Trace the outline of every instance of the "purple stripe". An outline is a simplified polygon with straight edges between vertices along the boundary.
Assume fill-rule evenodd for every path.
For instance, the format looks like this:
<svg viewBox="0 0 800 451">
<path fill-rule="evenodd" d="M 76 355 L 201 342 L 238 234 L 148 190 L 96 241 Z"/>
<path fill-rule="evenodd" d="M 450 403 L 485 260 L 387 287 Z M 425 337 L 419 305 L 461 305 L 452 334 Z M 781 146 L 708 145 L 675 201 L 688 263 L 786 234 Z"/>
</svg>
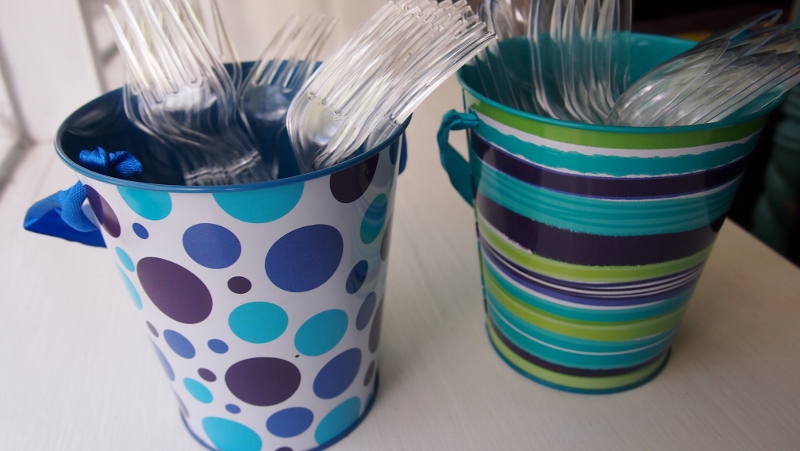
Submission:
<svg viewBox="0 0 800 451">
<path fill-rule="evenodd" d="M 710 170 L 682 175 L 658 176 L 637 178 L 617 177 L 602 177 L 558 172 L 530 163 L 494 146 L 475 133 L 470 133 L 473 153 L 485 163 L 502 172 L 523 182 L 561 192 L 588 197 L 637 199 L 683 195 L 700 192 L 731 182 L 743 173 L 746 167 L 748 158 L 741 158 L 727 165 L 718 167 Z M 630 193 L 637 193 L 634 198 Z"/>
<path fill-rule="evenodd" d="M 608 369 L 587 369 L 571 367 L 556 364 L 535 356 L 529 353 L 512 342 L 500 332 L 491 317 L 488 317 L 489 325 L 502 343 L 507 347 L 516 355 L 529 363 L 548 370 L 562 374 L 573 376 L 591 378 L 598 378 L 616 376 L 632 373 L 654 363 L 664 356 L 669 350 L 669 348 L 654 358 L 639 364 L 628 367 Z"/>
<path fill-rule="evenodd" d="M 632 307 L 654 303 L 672 298 L 693 289 L 698 277 L 693 277 L 676 287 L 654 294 L 650 291 L 634 295 L 614 295 L 605 293 L 582 295 L 545 285 L 536 280 L 526 277 L 512 270 L 511 268 L 521 269 L 516 265 L 504 259 L 487 242 L 482 241 L 482 255 L 489 260 L 508 278 L 530 290 L 538 294 L 574 304 L 591 306 L 608 307 Z"/>
<path fill-rule="evenodd" d="M 476 207 L 485 220 L 510 240 L 517 243 L 522 247 L 538 255 L 554 260 L 571 264 L 594 266 L 628 266 L 652 264 L 675 260 L 691 256 L 709 247 L 713 242 L 725 219 L 725 214 L 705 226 L 684 232 L 637 236 L 604 236 L 570 231 L 546 225 L 519 214 L 500 205 L 478 192 L 476 196 Z"/>
<path fill-rule="evenodd" d="M 526 268 L 518 264 L 498 251 L 489 243 L 478 234 L 478 238 L 483 244 L 480 245 L 490 248 L 491 251 L 506 264 L 525 274 L 525 276 L 542 281 L 543 283 L 561 286 L 566 290 L 573 289 L 593 290 L 599 293 L 606 292 L 612 292 L 627 289 L 638 286 L 643 289 L 647 286 L 661 286 L 675 280 L 690 277 L 695 278 L 704 266 L 704 262 L 687 269 L 661 276 L 645 279 L 639 279 L 634 281 L 620 282 L 583 282 L 556 278 Z"/>
</svg>

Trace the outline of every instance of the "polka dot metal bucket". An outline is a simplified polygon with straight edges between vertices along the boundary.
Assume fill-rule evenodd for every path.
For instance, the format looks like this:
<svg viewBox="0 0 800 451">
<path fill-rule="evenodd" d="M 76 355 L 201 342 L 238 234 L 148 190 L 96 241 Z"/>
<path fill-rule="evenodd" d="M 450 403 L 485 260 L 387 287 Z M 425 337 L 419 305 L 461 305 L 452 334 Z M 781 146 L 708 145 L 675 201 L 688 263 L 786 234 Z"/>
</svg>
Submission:
<svg viewBox="0 0 800 451">
<path fill-rule="evenodd" d="M 745 169 L 747 159 L 765 121 L 764 115 L 704 125 L 668 128 L 635 128 L 588 125 L 550 119 L 508 108 L 482 95 L 477 69 L 467 66 L 457 74 L 463 89 L 465 111 L 445 114 L 438 138 L 443 163 L 455 188 L 475 210 L 487 330 L 490 342 L 503 360 L 527 377 L 552 387 L 583 393 L 607 393 L 633 388 L 653 378 L 666 364 L 677 329 Z M 691 42 L 656 36 L 634 35 L 632 76 L 640 75 L 657 63 L 690 47 Z M 447 143 L 450 130 L 468 130 L 469 163 Z"/>
<path fill-rule="evenodd" d="M 79 184 L 89 199 L 83 210 L 102 231 L 52 227 L 43 233 L 108 247 L 155 352 L 178 399 L 180 412 L 191 434 L 208 449 L 229 451 L 292 450 L 320 449 L 333 444 L 357 426 L 370 409 L 378 385 L 377 364 L 395 187 L 405 159 L 404 125 L 392 138 L 357 157 L 322 171 L 255 184 L 217 187 L 192 187 L 150 183 L 147 177 L 169 178 L 170 169 L 148 168 L 147 138 L 124 117 L 120 91 L 111 92 L 86 105 L 64 122 L 56 141 L 58 155 L 78 174 Z M 135 181 L 111 177 L 84 169 L 78 158 L 80 150 L 97 147 L 126 150 L 141 160 L 145 170 Z M 291 158 L 291 149 L 284 143 L 280 156 Z M 53 199 L 28 211 L 53 206 Z M 77 221 L 63 218 L 68 225 Z"/>
</svg>

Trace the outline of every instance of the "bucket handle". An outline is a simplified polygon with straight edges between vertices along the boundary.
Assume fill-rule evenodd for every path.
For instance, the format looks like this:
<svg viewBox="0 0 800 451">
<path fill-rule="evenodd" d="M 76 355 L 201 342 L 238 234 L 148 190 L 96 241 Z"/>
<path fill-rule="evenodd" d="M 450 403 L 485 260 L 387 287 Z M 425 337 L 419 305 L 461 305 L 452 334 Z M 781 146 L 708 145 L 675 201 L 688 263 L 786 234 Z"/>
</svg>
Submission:
<svg viewBox="0 0 800 451">
<path fill-rule="evenodd" d="M 27 210 L 23 225 L 24 229 L 36 233 L 57 237 L 91 246 L 106 247 L 102 235 L 98 227 L 84 212 L 84 203 L 87 198 L 87 191 L 80 181 L 66 190 L 59 191 L 37 202 Z M 142 165 L 134 156 L 125 151 L 107 152 L 101 148 L 92 151 L 82 150 L 79 155 L 80 165 L 100 174 L 127 179 L 142 172 Z"/>
<path fill-rule="evenodd" d="M 444 114 L 441 124 L 437 133 L 437 141 L 439 149 L 441 163 L 448 175 L 452 185 L 461 196 L 468 204 L 472 205 L 474 196 L 470 165 L 453 147 L 449 142 L 449 135 L 452 130 L 464 130 L 473 128 L 479 125 L 479 121 L 478 116 L 474 113 L 462 113 L 455 110 L 450 110 Z"/>
<path fill-rule="evenodd" d="M 66 190 L 59 191 L 37 202 L 27 210 L 23 225 L 24 229 L 35 233 L 62 238 L 69 241 L 74 241 L 91 246 L 106 247 L 99 228 L 84 213 L 82 207 L 87 197 L 87 191 L 80 181 Z"/>
</svg>

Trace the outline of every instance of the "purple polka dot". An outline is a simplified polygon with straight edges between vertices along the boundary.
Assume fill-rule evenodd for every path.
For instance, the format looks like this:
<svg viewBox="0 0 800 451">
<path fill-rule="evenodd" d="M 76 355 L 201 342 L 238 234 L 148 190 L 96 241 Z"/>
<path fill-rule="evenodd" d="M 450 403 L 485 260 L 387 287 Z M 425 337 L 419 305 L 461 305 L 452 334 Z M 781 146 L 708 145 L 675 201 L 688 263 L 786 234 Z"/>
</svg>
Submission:
<svg viewBox="0 0 800 451">
<path fill-rule="evenodd" d="M 174 371 L 166 358 L 159 348 L 155 344 L 151 342 L 156 353 L 159 361 L 162 367 L 168 378 L 172 381 L 176 380 L 175 379 Z"/>
<path fill-rule="evenodd" d="M 183 234 L 183 246 L 188 255 L 197 263 L 207 268 L 216 269 L 226 268 L 234 264 L 238 259 L 241 253 L 241 245 L 237 237 L 229 230 L 219 225 L 204 223 L 191 226 Z"/>
<path fill-rule="evenodd" d="M 178 355 L 189 360 L 195 356 L 196 352 L 194 347 L 189 340 L 178 332 L 169 329 L 163 331 L 164 339 L 172 350 Z"/>
<path fill-rule="evenodd" d="M 237 414 L 241 412 L 241 408 L 234 404 L 227 404 L 225 407 L 225 409 L 229 412 L 233 414 Z"/>
<path fill-rule="evenodd" d="M 376 361 L 373 360 L 368 367 L 368 368 L 365 375 L 363 383 L 364 386 L 368 386 L 371 382 L 374 374 L 376 365 Z"/>
<path fill-rule="evenodd" d="M 156 328 L 148 321 L 146 324 L 149 330 L 155 337 L 159 337 L 159 334 Z"/>
<path fill-rule="evenodd" d="M 353 348 L 343 352 L 332 359 L 320 370 L 315 379 L 313 385 L 314 394 L 323 399 L 331 399 L 343 393 L 351 385 L 358 373 L 360 367 L 362 356 L 360 349 Z"/>
<path fill-rule="evenodd" d="M 203 379 L 208 382 L 212 382 L 216 381 L 217 378 L 215 374 L 211 371 L 205 368 L 202 368 L 198 370 L 198 372 L 199 376 Z"/>
<path fill-rule="evenodd" d="M 400 147 L 402 146 L 402 142 L 405 136 L 401 134 L 396 141 L 390 145 L 390 150 L 389 155 L 391 164 L 394 165 L 397 163 L 397 159 L 399 152 Z"/>
<path fill-rule="evenodd" d="M 274 285 L 286 291 L 293 292 L 303 292 L 313 290 L 329 280 L 339 266 L 343 253 L 343 238 L 336 228 L 321 224 L 302 227 L 286 234 L 273 244 L 266 257 L 265 268 L 267 275 Z"/>
<path fill-rule="evenodd" d="M 365 299 L 362 304 L 359 310 L 356 321 L 356 327 L 359 331 L 365 329 L 371 319 L 376 305 L 376 296 L 374 292 L 371 292 Z"/>
<path fill-rule="evenodd" d="M 243 294 L 249 292 L 252 287 L 252 283 L 246 278 L 241 276 L 235 276 L 228 280 L 227 285 L 230 291 L 237 294 Z"/>
<path fill-rule="evenodd" d="M 211 294 L 203 282 L 195 275 L 185 268 L 169 261 L 154 257 L 147 257 L 140 260 L 137 265 L 137 273 L 142 287 L 155 306 L 166 315 L 175 321 L 187 324 L 195 324 L 201 322 L 207 318 L 211 312 L 213 304 Z"/>
<path fill-rule="evenodd" d="M 148 239 L 149 237 L 149 231 L 142 225 L 138 223 L 134 223 L 132 226 L 134 232 L 139 238 L 144 239 Z"/>
<path fill-rule="evenodd" d="M 330 176 L 330 189 L 335 199 L 343 203 L 350 203 L 360 198 L 368 189 L 375 175 L 380 154 L 376 155 L 354 166 L 349 167 L 335 173 Z"/>
<path fill-rule="evenodd" d="M 373 320 L 372 325 L 369 336 L 369 349 L 371 353 L 375 353 L 377 351 L 380 339 L 380 333 L 381 333 L 383 310 L 384 302 L 380 302 L 377 311 Z"/>
<path fill-rule="evenodd" d="M 293 449 L 289 447 L 283 447 L 276 449 L 276 451 L 293 451 Z"/>
<path fill-rule="evenodd" d="M 278 437 L 286 438 L 298 436 L 307 430 L 312 424 L 314 417 L 313 412 L 307 408 L 299 407 L 293 407 L 282 410 L 271 415 L 266 422 L 267 431 Z"/>
<path fill-rule="evenodd" d="M 208 345 L 209 349 L 218 354 L 223 354 L 229 351 L 229 347 L 224 341 L 216 339 L 212 339 L 208 341 Z"/>
<path fill-rule="evenodd" d="M 117 216 L 111 207 L 101 195 L 89 185 L 84 185 L 87 193 L 88 200 L 93 212 L 103 228 L 109 235 L 115 238 L 119 237 L 121 233 L 121 228 Z"/>
<path fill-rule="evenodd" d="M 346 282 L 346 291 L 350 294 L 356 293 L 362 286 L 367 276 L 369 268 L 368 262 L 365 260 L 360 260 L 351 271 Z"/>
<path fill-rule="evenodd" d="M 258 406 L 272 406 L 287 400 L 296 392 L 300 384 L 301 376 L 299 369 L 291 363 L 280 359 L 267 357 L 259 357 L 245 360 L 233 364 L 227 371 L 225 375 L 226 384 L 231 393 L 244 402 Z"/>
</svg>

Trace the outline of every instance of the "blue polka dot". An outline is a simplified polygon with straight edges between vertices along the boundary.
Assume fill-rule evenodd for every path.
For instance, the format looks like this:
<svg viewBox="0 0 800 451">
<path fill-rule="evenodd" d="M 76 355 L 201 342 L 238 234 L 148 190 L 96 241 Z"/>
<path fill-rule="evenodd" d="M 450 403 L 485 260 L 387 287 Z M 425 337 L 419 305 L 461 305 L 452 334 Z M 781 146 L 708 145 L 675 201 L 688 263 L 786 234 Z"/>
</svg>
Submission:
<svg viewBox="0 0 800 451">
<path fill-rule="evenodd" d="M 315 289 L 330 279 L 337 269 L 341 261 L 343 253 L 343 238 L 336 228 L 321 224 L 302 227 L 286 234 L 273 244 L 266 257 L 265 268 L 267 275 L 274 285 L 286 291 L 293 292 L 303 292 Z"/>
<path fill-rule="evenodd" d="M 376 197 L 368 208 L 366 213 L 361 223 L 360 236 L 363 243 L 368 244 L 372 243 L 379 235 L 385 223 L 388 204 L 388 199 L 383 193 Z"/>
<path fill-rule="evenodd" d="M 138 223 L 134 223 L 132 226 L 134 232 L 139 238 L 144 239 L 148 239 L 149 237 L 149 231 L 142 225 Z"/>
<path fill-rule="evenodd" d="M 205 404 L 210 404 L 213 400 L 213 396 L 210 390 L 204 386 L 201 382 L 190 378 L 185 378 L 183 382 L 185 387 L 190 394 L 198 401 Z"/>
<path fill-rule="evenodd" d="M 135 272 L 135 265 L 131 258 L 124 250 L 119 247 L 116 247 L 116 253 L 120 261 L 127 270 L 131 272 Z"/>
<path fill-rule="evenodd" d="M 369 268 L 368 262 L 365 260 L 360 260 L 352 270 L 347 279 L 346 284 L 346 291 L 350 294 L 356 293 L 362 286 L 367 276 Z"/>
<path fill-rule="evenodd" d="M 156 353 L 159 361 L 163 369 L 170 381 L 174 381 L 175 379 L 174 371 L 166 358 L 159 348 L 153 343 L 151 342 Z"/>
<path fill-rule="evenodd" d="M 374 292 L 371 292 L 363 302 L 359 310 L 356 321 L 356 327 L 359 331 L 364 329 L 368 324 L 370 320 L 375 309 L 376 303 L 376 296 Z"/>
<path fill-rule="evenodd" d="M 233 414 L 237 414 L 241 412 L 241 408 L 234 404 L 227 404 L 225 407 L 225 409 L 229 412 Z"/>
<path fill-rule="evenodd" d="M 284 216 L 294 209 L 301 197 L 304 189 L 304 183 L 292 183 L 286 185 L 270 188 L 266 190 L 259 190 L 240 192 L 223 192 L 213 194 L 214 198 L 219 206 L 229 215 L 244 222 L 253 223 L 265 223 L 274 221 Z"/>
<path fill-rule="evenodd" d="M 193 358 L 195 355 L 195 348 L 188 339 L 176 331 L 167 329 L 163 331 L 164 338 L 169 346 L 175 353 L 184 358 L 189 359 Z"/>
<path fill-rule="evenodd" d="M 155 221 L 166 218 L 170 213 L 172 209 L 172 201 L 168 192 L 143 190 L 132 188 L 123 187 L 119 186 L 118 190 L 122 198 L 129 207 L 137 214 L 143 218 Z"/>
<path fill-rule="evenodd" d="M 351 385 L 359 371 L 362 358 L 361 350 L 357 348 L 353 348 L 339 354 L 323 366 L 317 375 L 313 383 L 313 389 L 315 394 L 322 399 L 331 399 L 343 393 Z"/>
<path fill-rule="evenodd" d="M 263 302 L 252 302 L 254 303 L 243 304 L 232 311 L 228 319 L 229 326 L 232 332 L 238 337 L 246 342 L 255 343 L 266 343 L 274 340 L 282 335 L 286 329 L 288 324 L 288 316 L 282 308 L 274 304 Z"/>
<path fill-rule="evenodd" d="M 223 354 L 229 351 L 229 347 L 224 341 L 216 339 L 210 339 L 207 344 L 210 350 L 218 354 Z"/>
<path fill-rule="evenodd" d="M 117 267 L 120 274 L 122 278 L 128 292 L 133 302 L 135 307 L 140 311 L 143 307 L 142 300 L 136 288 L 125 272 L 123 272 L 121 268 Z"/>
<path fill-rule="evenodd" d="M 236 235 L 224 227 L 213 224 L 203 223 L 191 226 L 183 233 L 183 246 L 188 255 L 197 263 L 207 268 L 216 269 L 226 268 L 234 264 L 241 255 L 241 245 Z"/>
<path fill-rule="evenodd" d="M 263 448 L 261 439 L 257 433 L 248 427 L 236 422 L 227 419 L 215 417 L 207 417 L 202 420 L 202 425 L 206 434 L 216 448 L 220 450 L 231 451 L 259 451 Z"/>
<path fill-rule="evenodd" d="M 348 323 L 348 316 L 343 310 L 328 310 L 320 313 L 312 317 L 303 324 L 298 330 L 295 336 L 295 347 L 302 354 L 309 356 L 319 356 L 333 349 L 340 341 L 343 337 L 347 329 Z"/>
<path fill-rule="evenodd" d="M 346 400 L 336 407 L 323 418 L 317 427 L 315 433 L 315 439 L 319 445 L 327 443 L 337 438 L 346 431 L 358 421 L 361 405 L 359 397 L 354 397 Z"/>
<path fill-rule="evenodd" d="M 268 418 L 266 425 L 269 432 L 278 437 L 286 438 L 298 436 L 307 430 L 312 424 L 314 417 L 313 412 L 307 408 L 299 407 L 293 407 L 275 413 Z"/>
</svg>

